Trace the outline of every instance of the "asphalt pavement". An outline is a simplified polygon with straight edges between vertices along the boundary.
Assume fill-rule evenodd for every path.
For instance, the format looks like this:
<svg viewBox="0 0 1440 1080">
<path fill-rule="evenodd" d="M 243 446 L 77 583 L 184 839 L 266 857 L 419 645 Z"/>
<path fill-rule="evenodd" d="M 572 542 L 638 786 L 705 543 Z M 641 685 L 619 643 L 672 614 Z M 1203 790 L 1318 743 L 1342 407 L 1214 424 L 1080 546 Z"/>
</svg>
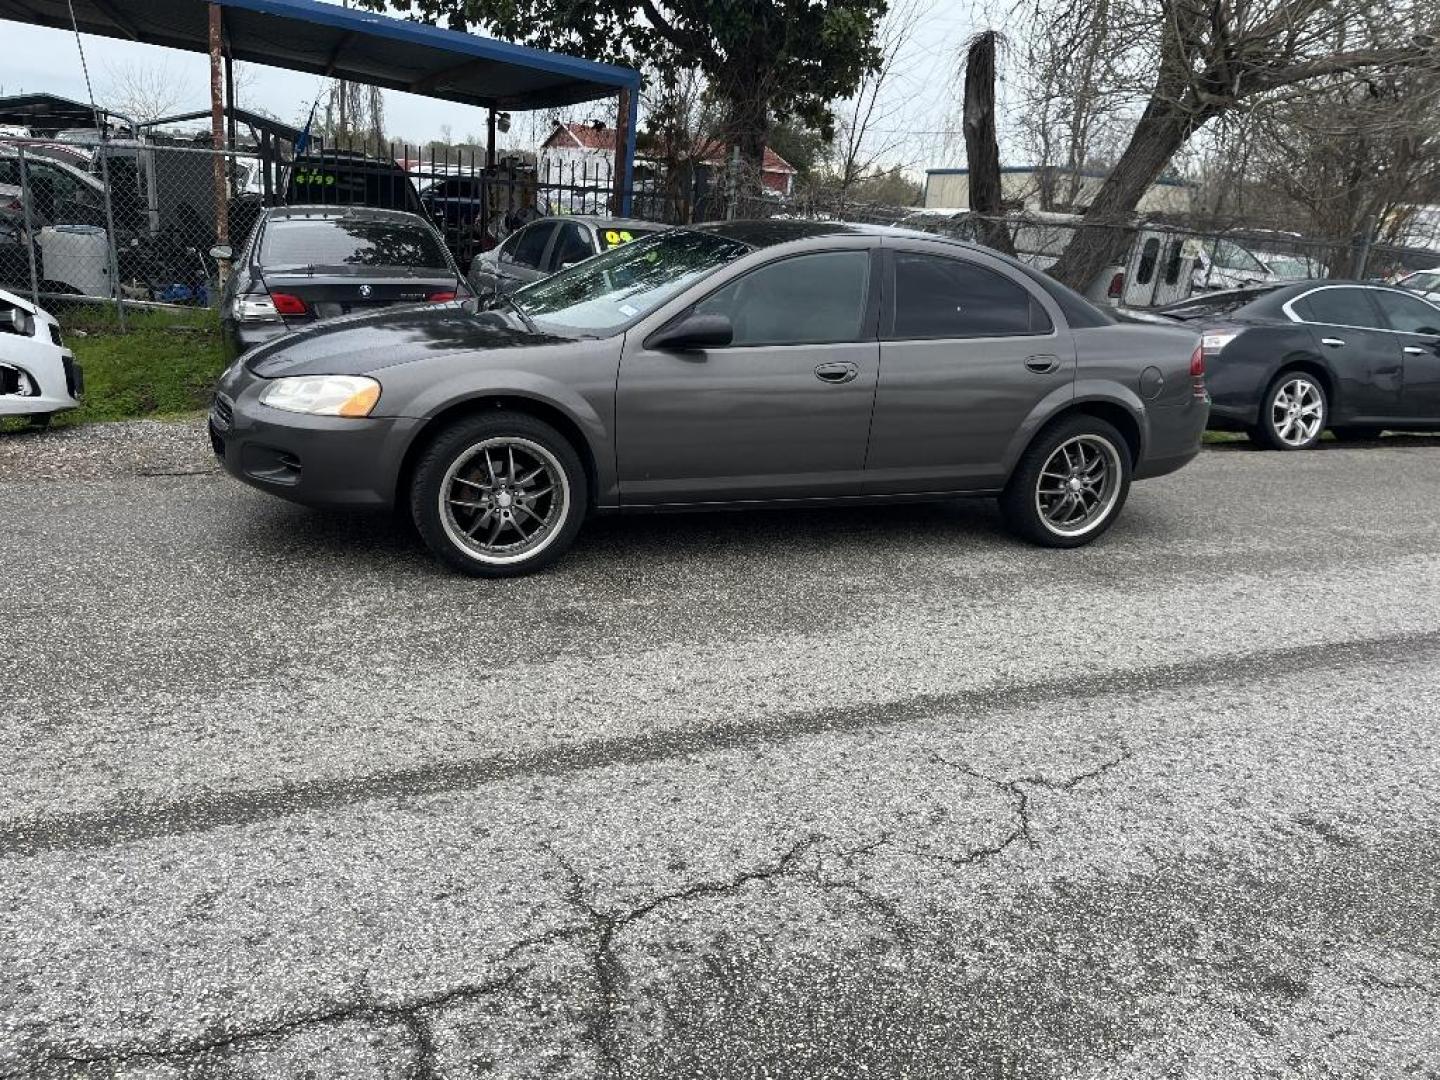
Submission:
<svg viewBox="0 0 1440 1080">
<path fill-rule="evenodd" d="M 1214 448 L 1178 475 L 1137 485 L 1121 521 L 1101 543 L 1075 552 L 1039 551 L 1008 539 L 989 503 L 637 517 L 592 521 L 562 564 L 537 577 L 490 583 L 448 574 L 391 518 L 307 511 L 263 496 L 216 472 L 198 425 L 141 423 L 0 437 L 0 1077 L 45 1080 L 859 1077 L 1057 1078 L 1440 1077 L 1440 440 L 1412 438 L 1291 455 Z"/>
</svg>

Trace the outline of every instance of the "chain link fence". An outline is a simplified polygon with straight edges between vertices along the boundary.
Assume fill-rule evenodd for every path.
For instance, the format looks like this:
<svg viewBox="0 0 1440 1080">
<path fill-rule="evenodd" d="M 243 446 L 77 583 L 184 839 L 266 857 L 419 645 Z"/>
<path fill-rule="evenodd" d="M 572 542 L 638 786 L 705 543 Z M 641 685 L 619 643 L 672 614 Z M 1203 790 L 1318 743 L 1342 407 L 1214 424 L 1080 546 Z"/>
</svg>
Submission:
<svg viewBox="0 0 1440 1080">
<path fill-rule="evenodd" d="M 178 314 L 206 312 L 217 300 L 226 246 L 238 254 L 265 206 L 356 203 L 410 210 L 435 223 L 461 268 L 531 220 L 552 215 L 618 215 L 628 193 L 629 216 L 673 225 L 737 218 L 798 217 L 895 225 L 992 245 L 1002 233 L 1021 258 L 1043 270 L 1052 266 L 1075 237 L 1081 220 L 1073 215 L 1031 213 L 984 219 L 981 215 L 859 203 L 822 188 L 791 195 L 743 184 L 735 163 L 638 159 L 628 192 L 619 191 L 612 156 L 543 149 L 488 161 L 483 148 L 417 147 L 388 141 L 314 147 L 294 157 L 242 149 L 220 153 L 193 140 L 157 136 L 92 144 L 7 137 L 0 140 L 0 287 L 33 297 L 58 314 L 80 305 L 110 305 L 123 326 L 126 311 L 155 306 Z M 1313 239 L 1291 232 L 1156 218 L 1115 224 L 1114 260 L 1083 289 L 1095 301 L 1150 308 L 1194 293 L 1269 282 L 1344 277 L 1393 278 L 1440 263 L 1440 251 Z M 217 167 L 224 181 L 224 194 L 217 207 Z"/>
</svg>

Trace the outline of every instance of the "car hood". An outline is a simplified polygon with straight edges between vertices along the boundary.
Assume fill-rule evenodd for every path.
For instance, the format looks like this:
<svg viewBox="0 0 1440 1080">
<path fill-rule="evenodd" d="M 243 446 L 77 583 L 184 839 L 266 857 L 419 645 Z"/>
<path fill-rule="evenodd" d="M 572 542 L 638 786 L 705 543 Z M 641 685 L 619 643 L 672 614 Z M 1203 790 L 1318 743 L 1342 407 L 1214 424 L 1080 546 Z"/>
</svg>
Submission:
<svg viewBox="0 0 1440 1080">
<path fill-rule="evenodd" d="M 325 320 L 309 328 L 281 336 L 245 355 L 245 364 L 254 374 L 267 378 L 315 374 L 366 374 L 440 353 L 492 350 L 546 346 L 565 340 L 548 334 L 528 331 L 501 312 L 477 311 L 473 301 L 387 309 L 371 313 Z"/>
</svg>

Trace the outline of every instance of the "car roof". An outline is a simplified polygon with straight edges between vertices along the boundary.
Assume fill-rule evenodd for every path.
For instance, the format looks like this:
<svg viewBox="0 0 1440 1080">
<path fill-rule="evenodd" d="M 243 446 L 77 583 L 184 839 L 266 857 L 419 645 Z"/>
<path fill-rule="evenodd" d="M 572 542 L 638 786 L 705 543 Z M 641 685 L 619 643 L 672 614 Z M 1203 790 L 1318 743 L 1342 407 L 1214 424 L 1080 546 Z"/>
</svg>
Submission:
<svg viewBox="0 0 1440 1080">
<path fill-rule="evenodd" d="M 300 204 L 268 208 L 263 212 L 267 220 L 338 220 L 359 218 L 376 221 L 389 221 L 399 224 L 411 224 L 417 221 L 429 225 L 422 216 L 409 211 L 352 204 L 339 205 L 331 204 Z"/>
</svg>

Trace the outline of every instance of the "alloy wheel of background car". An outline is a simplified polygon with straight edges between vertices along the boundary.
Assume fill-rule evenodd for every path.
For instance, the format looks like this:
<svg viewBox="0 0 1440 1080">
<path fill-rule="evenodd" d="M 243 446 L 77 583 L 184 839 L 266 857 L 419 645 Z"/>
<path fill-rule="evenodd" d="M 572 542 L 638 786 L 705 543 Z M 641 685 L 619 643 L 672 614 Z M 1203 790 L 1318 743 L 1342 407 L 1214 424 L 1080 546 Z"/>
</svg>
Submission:
<svg viewBox="0 0 1440 1080">
<path fill-rule="evenodd" d="M 1276 377 L 1265 397 L 1257 433 L 1262 444 L 1278 450 L 1303 450 L 1313 446 L 1320 440 L 1329 413 L 1324 390 L 1312 376 L 1292 370 Z"/>
<path fill-rule="evenodd" d="M 1021 458 L 999 504 L 1010 529 L 1031 542 L 1051 547 L 1077 547 L 1091 542 L 1110 527 L 1129 494 L 1131 464 L 1124 440 L 1110 423 L 1090 416 L 1074 416 L 1043 431 Z"/>
<path fill-rule="evenodd" d="M 572 445 L 549 425 L 522 414 L 498 413 L 469 419 L 442 432 L 417 464 L 412 491 L 412 514 L 428 546 L 450 565 L 479 576 L 509 576 L 530 572 L 555 560 L 571 545 L 588 504 L 584 470 Z"/>
</svg>

